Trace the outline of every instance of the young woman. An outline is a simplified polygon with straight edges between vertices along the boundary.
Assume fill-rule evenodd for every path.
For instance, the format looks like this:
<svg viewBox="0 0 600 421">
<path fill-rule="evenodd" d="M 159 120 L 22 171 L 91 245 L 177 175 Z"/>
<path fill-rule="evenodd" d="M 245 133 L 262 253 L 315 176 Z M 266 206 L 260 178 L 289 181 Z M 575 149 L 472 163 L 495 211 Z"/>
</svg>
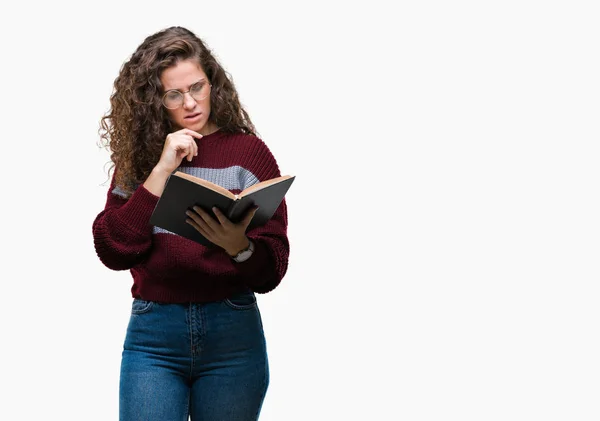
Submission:
<svg viewBox="0 0 600 421">
<path fill-rule="evenodd" d="M 236 225 L 215 209 L 216 219 L 201 209 L 187 213 L 187 221 L 214 244 L 207 247 L 149 224 L 149 220 L 169 175 L 176 170 L 206 179 L 236 193 L 258 182 L 280 176 L 278 164 L 266 145 L 255 133 L 249 116 L 240 104 L 234 85 L 205 44 L 193 32 L 181 27 L 172 27 L 147 37 L 123 66 L 114 84 L 110 112 L 101 118 L 102 138 L 110 149 L 114 170 L 105 207 L 93 221 L 93 237 L 96 252 L 102 263 L 112 270 L 129 270 L 133 277 L 131 315 L 125 336 L 120 375 L 120 420 L 167 421 L 171 420 L 236 421 L 257 419 L 270 381 L 266 343 L 255 293 L 268 293 L 279 285 L 288 268 L 287 210 L 285 198 L 267 224 L 245 232 L 256 209 L 251 209 L 243 220 Z"/>
</svg>

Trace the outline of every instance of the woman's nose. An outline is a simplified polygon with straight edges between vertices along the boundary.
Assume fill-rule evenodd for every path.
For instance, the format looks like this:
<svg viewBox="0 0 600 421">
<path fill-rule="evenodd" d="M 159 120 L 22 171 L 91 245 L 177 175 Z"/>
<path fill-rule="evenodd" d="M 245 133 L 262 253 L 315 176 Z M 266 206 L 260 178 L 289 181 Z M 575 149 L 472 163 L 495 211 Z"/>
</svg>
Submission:
<svg viewBox="0 0 600 421">
<path fill-rule="evenodd" d="M 184 104 L 186 107 L 187 108 L 192 108 L 196 105 L 196 101 L 189 92 L 186 92 L 184 95 Z"/>
</svg>

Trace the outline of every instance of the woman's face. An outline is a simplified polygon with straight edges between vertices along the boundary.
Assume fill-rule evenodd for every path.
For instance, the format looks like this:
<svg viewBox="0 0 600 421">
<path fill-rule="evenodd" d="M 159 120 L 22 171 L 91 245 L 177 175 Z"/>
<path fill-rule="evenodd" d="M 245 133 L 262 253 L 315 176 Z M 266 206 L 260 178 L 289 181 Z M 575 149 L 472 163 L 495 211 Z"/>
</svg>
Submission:
<svg viewBox="0 0 600 421">
<path fill-rule="evenodd" d="M 175 109 L 170 109 L 166 108 L 170 119 L 177 131 L 185 127 L 204 135 L 210 134 L 218 128 L 208 121 L 211 112 L 210 99 L 210 94 L 205 98 L 198 101 L 192 97 L 191 92 L 188 92 L 183 95 L 183 104 Z M 161 82 L 163 86 L 163 94 L 170 90 L 177 90 L 182 93 L 190 90 L 190 87 L 197 82 L 201 81 L 207 85 L 209 82 L 207 76 L 195 60 L 185 60 L 180 62 L 174 66 L 164 70 L 160 77 Z M 201 85 L 195 85 L 196 88 Z"/>
</svg>

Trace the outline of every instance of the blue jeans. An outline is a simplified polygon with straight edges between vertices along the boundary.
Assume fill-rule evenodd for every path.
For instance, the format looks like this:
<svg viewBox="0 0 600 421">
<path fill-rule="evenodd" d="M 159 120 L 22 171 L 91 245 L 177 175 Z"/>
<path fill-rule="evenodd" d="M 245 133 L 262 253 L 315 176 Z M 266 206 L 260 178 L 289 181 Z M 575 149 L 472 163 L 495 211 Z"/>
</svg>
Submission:
<svg viewBox="0 0 600 421">
<path fill-rule="evenodd" d="M 251 291 L 238 293 L 222 301 L 178 304 L 133 299 L 131 315 L 127 329 L 121 363 L 119 394 L 119 421 L 187 421 L 190 415 L 192 421 L 254 421 L 258 419 L 269 382 L 269 371 L 266 345 L 262 322 L 255 294 Z"/>
</svg>

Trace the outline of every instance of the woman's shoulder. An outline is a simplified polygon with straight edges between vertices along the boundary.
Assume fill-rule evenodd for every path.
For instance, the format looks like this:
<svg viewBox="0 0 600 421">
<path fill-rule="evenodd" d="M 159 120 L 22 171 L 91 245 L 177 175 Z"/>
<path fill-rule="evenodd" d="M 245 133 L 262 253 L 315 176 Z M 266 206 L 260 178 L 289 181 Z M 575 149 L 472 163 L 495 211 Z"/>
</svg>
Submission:
<svg viewBox="0 0 600 421">
<path fill-rule="evenodd" d="M 224 135 L 230 137 L 240 139 L 251 142 L 263 142 L 261 137 L 257 134 L 253 134 L 239 131 L 234 132 L 230 132 L 222 131 L 224 129 L 220 129 Z"/>
<path fill-rule="evenodd" d="M 234 133 L 224 133 L 224 136 L 230 140 L 235 143 L 243 144 L 245 150 L 250 149 L 258 151 L 270 150 L 267 145 L 260 135 L 238 132 Z"/>
</svg>

